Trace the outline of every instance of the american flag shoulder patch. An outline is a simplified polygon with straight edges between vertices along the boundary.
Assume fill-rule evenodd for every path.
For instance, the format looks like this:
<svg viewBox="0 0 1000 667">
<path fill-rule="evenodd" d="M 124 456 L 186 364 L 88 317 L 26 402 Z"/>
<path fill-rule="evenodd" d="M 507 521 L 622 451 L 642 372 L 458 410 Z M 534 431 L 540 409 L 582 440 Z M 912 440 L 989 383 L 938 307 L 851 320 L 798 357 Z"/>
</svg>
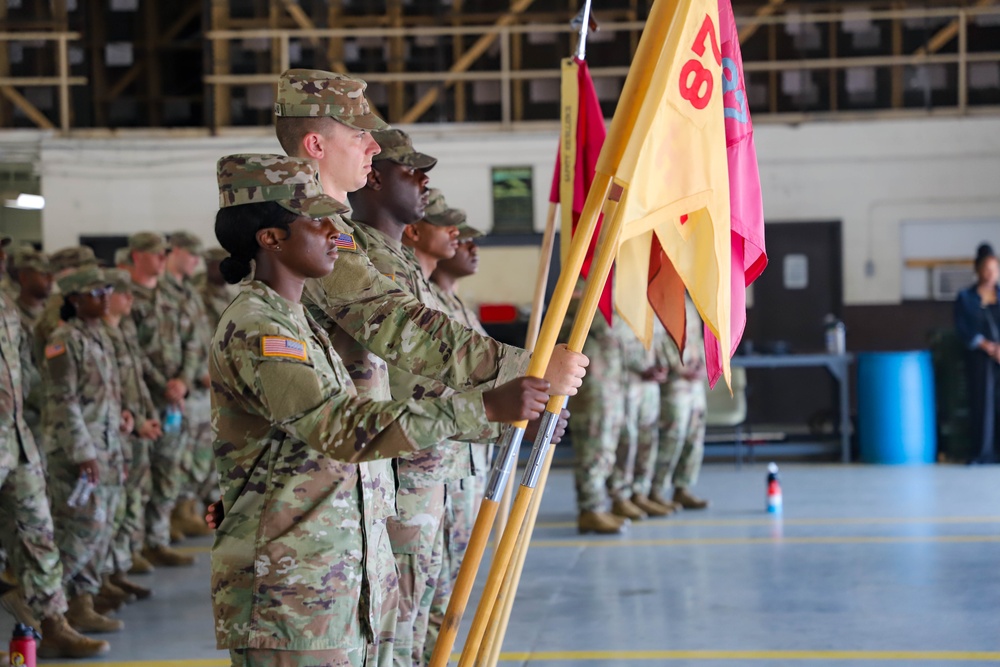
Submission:
<svg viewBox="0 0 1000 667">
<path fill-rule="evenodd" d="M 265 357 L 278 357 L 291 358 L 303 361 L 308 359 L 307 348 L 305 342 L 285 337 L 277 336 L 264 336 L 261 343 L 262 355 Z"/>
<path fill-rule="evenodd" d="M 51 359 L 60 356 L 66 352 L 66 348 L 64 344 L 60 343 L 56 343 L 47 345 L 44 350 L 44 355 L 46 359 Z"/>
<path fill-rule="evenodd" d="M 350 234 L 346 233 L 340 233 L 335 240 L 335 245 L 338 250 L 357 251 L 357 246 L 354 237 Z"/>
</svg>

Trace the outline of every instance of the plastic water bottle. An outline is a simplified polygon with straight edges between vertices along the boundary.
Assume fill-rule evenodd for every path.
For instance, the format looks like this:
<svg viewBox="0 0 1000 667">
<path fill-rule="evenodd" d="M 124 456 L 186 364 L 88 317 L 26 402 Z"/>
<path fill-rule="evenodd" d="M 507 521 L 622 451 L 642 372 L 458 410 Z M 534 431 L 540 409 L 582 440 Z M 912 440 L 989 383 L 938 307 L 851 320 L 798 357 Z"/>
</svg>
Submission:
<svg viewBox="0 0 1000 667">
<path fill-rule="evenodd" d="M 176 405 L 169 405 L 166 410 L 162 426 L 162 430 L 164 434 L 168 434 L 179 433 L 181 429 L 183 418 L 181 410 Z"/>
<path fill-rule="evenodd" d="M 37 641 L 41 639 L 40 635 L 33 627 L 19 623 L 15 625 L 9 647 L 9 663 L 11 667 L 36 667 Z"/>
<path fill-rule="evenodd" d="M 772 461 L 768 466 L 766 505 L 768 513 L 779 514 L 782 512 L 782 493 L 780 485 L 778 466 Z"/>
<path fill-rule="evenodd" d="M 828 354 L 846 354 L 846 327 L 844 323 L 831 314 L 824 319 L 825 348 Z"/>
<path fill-rule="evenodd" d="M 67 500 L 67 506 L 74 508 L 81 507 L 87 504 L 96 484 L 90 480 L 88 475 L 84 472 L 79 476 L 76 484 L 70 496 Z"/>
</svg>

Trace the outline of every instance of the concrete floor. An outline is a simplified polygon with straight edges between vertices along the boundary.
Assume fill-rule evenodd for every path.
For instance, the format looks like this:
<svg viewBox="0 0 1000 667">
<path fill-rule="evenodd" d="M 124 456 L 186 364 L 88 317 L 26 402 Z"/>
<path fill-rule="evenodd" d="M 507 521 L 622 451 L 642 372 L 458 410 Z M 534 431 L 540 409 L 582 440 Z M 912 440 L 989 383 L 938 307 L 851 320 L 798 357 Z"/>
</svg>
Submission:
<svg viewBox="0 0 1000 667">
<path fill-rule="evenodd" d="M 696 490 L 713 501 L 710 510 L 636 524 L 622 537 L 579 536 L 575 529 L 571 475 L 566 470 L 553 471 L 504 648 L 504 665 L 607 667 L 634 664 L 705 667 L 741 664 L 831 666 L 1000 664 L 1000 467 L 926 467 L 904 468 L 821 465 L 782 466 L 785 514 L 777 520 L 764 513 L 764 465 L 735 468 L 721 464 L 707 467 Z M 109 637 L 113 651 L 100 663 L 124 667 L 228 665 L 227 654 L 215 650 L 208 590 L 208 539 L 191 542 L 187 549 L 199 555 L 195 569 L 161 570 L 144 578 L 156 589 L 156 598 L 126 608 L 126 632 Z M 10 619 L 0 614 L 0 636 L 9 636 Z M 467 627 L 476 601 L 465 615 Z"/>
</svg>

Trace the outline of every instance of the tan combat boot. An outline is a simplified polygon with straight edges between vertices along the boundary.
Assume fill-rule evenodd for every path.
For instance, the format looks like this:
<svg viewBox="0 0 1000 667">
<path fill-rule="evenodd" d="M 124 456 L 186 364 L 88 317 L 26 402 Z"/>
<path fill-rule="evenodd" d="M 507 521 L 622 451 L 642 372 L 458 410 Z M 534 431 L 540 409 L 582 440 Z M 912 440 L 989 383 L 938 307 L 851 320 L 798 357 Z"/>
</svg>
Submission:
<svg viewBox="0 0 1000 667">
<path fill-rule="evenodd" d="M 0 599 L 0 605 L 5 609 L 14 617 L 17 622 L 25 624 L 37 629 L 41 625 L 29 607 L 28 607 L 20 589 L 13 589 L 4 594 Z"/>
<path fill-rule="evenodd" d="M 124 628 L 123 621 L 106 617 L 95 611 L 93 597 L 89 594 L 83 594 L 73 598 L 69 602 L 69 609 L 66 614 L 66 619 L 73 628 L 80 632 L 118 632 Z"/>
<path fill-rule="evenodd" d="M 581 511 L 578 518 L 578 532 L 582 534 L 592 533 L 603 534 L 621 534 L 629 523 L 629 520 L 618 517 L 606 512 Z"/>
<path fill-rule="evenodd" d="M 656 504 L 671 508 L 674 513 L 678 512 L 683 509 L 680 504 L 664 498 L 658 493 L 655 491 L 649 494 L 649 499 Z"/>
<path fill-rule="evenodd" d="M 651 517 L 664 517 L 673 514 L 675 510 L 672 503 L 669 505 L 662 505 L 653 501 L 647 496 L 639 494 L 634 494 L 631 499 L 632 503 L 641 510 Z"/>
<path fill-rule="evenodd" d="M 179 510 L 178 525 L 186 537 L 198 537 L 210 535 L 214 532 L 206 523 L 204 517 L 200 512 L 197 500 L 193 498 L 190 498 L 179 501 L 178 506 Z"/>
<path fill-rule="evenodd" d="M 60 658 L 87 658 L 109 652 L 110 646 L 107 641 L 93 639 L 84 636 L 72 628 L 63 615 L 58 614 L 42 619 L 40 629 L 43 636 L 37 650 L 38 657 L 47 659 Z"/>
<path fill-rule="evenodd" d="M 709 501 L 697 497 L 689 493 L 685 487 L 676 487 L 673 496 L 673 501 L 681 505 L 684 509 L 693 510 L 704 509 L 709 506 Z"/>
<path fill-rule="evenodd" d="M 629 500 L 624 498 L 615 498 L 612 502 L 611 513 L 617 516 L 633 520 L 641 520 L 646 518 L 646 514 Z"/>
<path fill-rule="evenodd" d="M 127 578 L 124 572 L 115 572 L 110 578 L 111 583 L 131 595 L 136 599 L 141 600 L 151 597 L 154 592 L 150 589 L 142 586 L 133 582 Z"/>
<path fill-rule="evenodd" d="M 143 556 L 141 551 L 135 551 L 132 555 L 132 566 L 128 573 L 131 574 L 145 574 L 153 572 L 156 568 Z"/>
<path fill-rule="evenodd" d="M 190 566 L 194 564 L 194 557 L 189 555 L 183 554 L 175 550 L 170 547 L 161 545 L 154 547 L 146 547 L 143 551 L 143 556 L 154 565 L 158 566 L 173 567 Z"/>
<path fill-rule="evenodd" d="M 110 575 L 104 575 L 100 593 L 117 600 L 121 600 L 122 604 L 129 604 L 135 602 L 137 598 L 134 594 L 124 589 L 111 580 Z"/>
</svg>

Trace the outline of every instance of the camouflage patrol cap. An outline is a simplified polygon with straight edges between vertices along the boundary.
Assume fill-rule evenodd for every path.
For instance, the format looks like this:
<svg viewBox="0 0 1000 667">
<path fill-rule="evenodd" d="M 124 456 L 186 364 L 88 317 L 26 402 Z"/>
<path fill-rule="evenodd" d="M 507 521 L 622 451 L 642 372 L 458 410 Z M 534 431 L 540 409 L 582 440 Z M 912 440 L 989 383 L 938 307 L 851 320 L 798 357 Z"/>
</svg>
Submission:
<svg viewBox="0 0 1000 667">
<path fill-rule="evenodd" d="M 314 160 L 267 154 L 239 154 L 222 157 L 218 162 L 217 172 L 220 195 L 220 208 L 246 204 L 258 204 L 272 201 L 291 212 L 313 218 L 319 218 L 345 213 L 350 210 L 347 206 L 323 193 L 317 164 Z"/>
<path fill-rule="evenodd" d="M 86 266 L 77 269 L 59 279 L 58 284 L 61 294 L 68 295 L 75 293 L 82 293 L 91 290 L 109 286 L 109 282 L 103 270 L 96 266 Z"/>
<path fill-rule="evenodd" d="M 368 131 L 389 128 L 387 124 L 372 111 L 364 93 L 368 83 L 346 75 L 319 70 L 305 69 L 289 69 L 281 75 L 278 86 L 277 98 L 273 108 L 277 117 L 331 117 L 352 128 Z"/>
<path fill-rule="evenodd" d="M 208 262 L 220 262 L 230 256 L 230 253 L 223 248 L 215 247 L 207 250 L 204 254 L 204 259 Z"/>
<path fill-rule="evenodd" d="M 179 248 L 187 250 L 193 254 L 200 255 L 203 253 L 203 247 L 201 239 L 197 235 L 184 231 L 177 231 L 169 235 L 169 243 L 171 248 Z"/>
<path fill-rule="evenodd" d="M 128 266 L 132 266 L 131 250 L 128 246 L 119 248 L 115 251 L 114 258 L 114 262 L 116 266 L 120 266 L 124 265 Z"/>
<path fill-rule="evenodd" d="M 390 160 L 396 163 L 409 166 L 426 172 L 437 164 L 437 159 L 414 150 L 411 138 L 403 130 L 393 129 L 386 129 L 372 132 L 372 136 L 377 142 L 381 151 L 372 157 L 372 161 Z"/>
<path fill-rule="evenodd" d="M 443 194 L 439 189 L 431 188 L 429 191 L 429 197 L 428 204 L 425 208 L 423 220 L 435 226 L 457 226 L 466 220 L 466 213 L 460 209 L 452 208 L 448 206 Z"/>
<path fill-rule="evenodd" d="M 132 289 L 132 282 L 131 275 L 128 271 L 121 269 L 104 269 L 103 272 L 106 279 L 106 283 L 112 286 L 116 292 L 124 292 L 131 293 Z"/>
<path fill-rule="evenodd" d="M 14 269 L 17 270 L 28 268 L 43 273 L 50 273 L 51 269 L 48 256 L 44 253 L 36 249 L 32 246 L 28 244 L 24 244 L 15 249 L 12 254 L 11 264 Z"/>
<path fill-rule="evenodd" d="M 139 232 L 130 236 L 128 240 L 128 246 L 131 251 L 149 252 L 156 253 L 165 252 L 167 245 L 162 235 L 152 232 Z"/>
<path fill-rule="evenodd" d="M 98 262 L 93 250 L 89 247 L 85 246 L 73 246 L 71 247 L 63 248 L 49 256 L 49 261 L 50 269 L 55 273 L 59 273 L 69 269 L 74 269 L 89 266 L 97 266 Z"/>
<path fill-rule="evenodd" d="M 458 241 L 464 241 L 484 236 L 484 233 L 480 230 L 470 225 L 465 221 L 463 221 L 456 225 L 459 232 Z"/>
</svg>

